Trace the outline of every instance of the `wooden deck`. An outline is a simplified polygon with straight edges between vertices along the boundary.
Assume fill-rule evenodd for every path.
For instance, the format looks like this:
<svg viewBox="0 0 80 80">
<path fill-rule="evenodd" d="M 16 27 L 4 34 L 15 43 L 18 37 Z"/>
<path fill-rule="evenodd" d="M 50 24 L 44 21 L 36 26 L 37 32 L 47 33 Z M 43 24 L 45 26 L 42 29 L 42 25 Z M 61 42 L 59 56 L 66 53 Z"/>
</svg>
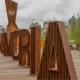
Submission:
<svg viewBox="0 0 80 80">
<path fill-rule="evenodd" d="M 31 76 L 30 73 L 30 69 L 26 67 L 20 66 L 18 65 L 18 61 L 14 61 L 11 57 L 6 57 L 1 54 L 0 55 L 0 80 L 37 80 L 36 77 L 37 76 Z M 80 80 L 80 53 L 77 51 L 71 51 L 72 56 L 75 68 L 78 80 Z"/>
<path fill-rule="evenodd" d="M 17 61 L 12 60 L 12 58 L 10 57 L 6 57 L 0 54 L 0 80 L 36 80 L 36 76 L 31 76 L 30 73 L 30 69 L 28 68 L 19 66 Z"/>
<path fill-rule="evenodd" d="M 71 51 L 74 64 L 76 72 L 76 73 L 78 80 L 80 80 L 80 53 L 77 51 Z"/>
</svg>

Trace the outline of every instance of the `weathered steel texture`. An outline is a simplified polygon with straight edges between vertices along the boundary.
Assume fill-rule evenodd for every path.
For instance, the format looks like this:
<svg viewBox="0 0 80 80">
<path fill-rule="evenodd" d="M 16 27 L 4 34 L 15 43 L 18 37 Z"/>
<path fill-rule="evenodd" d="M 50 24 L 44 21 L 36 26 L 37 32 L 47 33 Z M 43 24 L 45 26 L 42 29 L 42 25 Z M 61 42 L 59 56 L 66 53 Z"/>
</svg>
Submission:
<svg viewBox="0 0 80 80">
<path fill-rule="evenodd" d="M 0 52 L 1 50 L 1 33 L 0 35 Z"/>
<path fill-rule="evenodd" d="M 13 23 L 16 22 L 16 18 L 17 12 L 17 3 L 13 1 L 12 2 L 12 17 Z"/>
<path fill-rule="evenodd" d="M 10 38 L 11 43 L 10 41 L 11 47 L 10 45 L 11 49 L 11 54 L 13 58 L 14 59 L 18 60 L 19 52 L 19 31 L 14 31 L 16 32 L 12 32 Z"/>
<path fill-rule="evenodd" d="M 41 27 L 39 26 L 34 26 L 36 27 L 31 27 L 31 60 L 30 73 L 33 74 L 37 75 L 39 70 L 40 63 L 41 51 Z"/>
<path fill-rule="evenodd" d="M 19 64 L 22 65 L 28 65 L 26 66 L 30 67 L 30 34 L 28 30 L 24 29 L 22 30 L 20 30 L 19 33 Z"/>
<path fill-rule="evenodd" d="M 6 8 L 8 19 L 8 24 L 11 20 L 11 15 L 12 5 L 12 1 L 10 0 L 5 0 Z"/>
<path fill-rule="evenodd" d="M 64 50 L 64 54 L 66 59 L 66 61 L 68 68 L 71 80 L 75 79 L 76 80 L 77 80 L 77 78 L 74 66 L 71 53 L 69 48 L 67 38 L 65 34 L 67 33 L 65 33 L 64 24 L 60 22 L 58 22 L 56 23 L 58 28 L 59 28 L 59 31 L 61 36 L 62 46 Z M 63 58 L 63 60 L 64 60 L 64 59 Z"/>
<path fill-rule="evenodd" d="M 13 47 L 12 46 L 12 41 L 14 40 L 14 36 L 13 39 L 11 34 L 10 40 L 8 45 L 7 34 L 8 33 L 2 33 L 1 36 L 1 52 L 6 56 L 12 56 L 12 51 Z M 15 43 L 13 46 L 16 45 Z"/>
<path fill-rule="evenodd" d="M 11 0 L 5 0 L 6 8 L 8 19 L 7 32 L 8 44 L 9 44 L 10 37 L 10 33 L 18 30 L 18 28 L 16 24 L 16 20 L 17 8 L 17 3 Z"/>
<path fill-rule="evenodd" d="M 7 38 L 7 33 L 2 33 L 1 36 L 1 52 L 6 56 L 10 55 L 9 54 L 9 51 Z"/>
<path fill-rule="evenodd" d="M 67 41 L 67 39 L 65 33 L 64 26 L 63 22 L 53 22 L 49 23 L 47 34 L 45 45 L 43 52 L 41 63 L 39 73 L 37 79 L 38 80 L 77 80 L 77 78 L 74 66 L 72 59 L 72 58 L 69 48 Z"/>
<path fill-rule="evenodd" d="M 16 19 L 17 9 L 17 3 L 11 0 L 5 0 L 6 7 L 8 19 L 8 21 L 11 25 L 11 23 L 15 23 Z"/>
<path fill-rule="evenodd" d="M 4 53 L 4 45 L 2 45 L 4 43 L 4 39 L 3 38 L 4 34 L 2 34 L 0 35 L 1 37 L 1 43 L 0 41 L 1 44 L 1 53 Z"/>
</svg>

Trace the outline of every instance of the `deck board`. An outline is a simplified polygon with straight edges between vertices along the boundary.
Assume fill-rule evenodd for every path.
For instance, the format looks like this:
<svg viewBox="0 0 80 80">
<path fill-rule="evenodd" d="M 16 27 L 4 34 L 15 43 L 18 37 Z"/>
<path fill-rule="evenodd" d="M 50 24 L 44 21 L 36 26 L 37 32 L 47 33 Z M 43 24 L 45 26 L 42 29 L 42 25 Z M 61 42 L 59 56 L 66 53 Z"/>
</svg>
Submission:
<svg viewBox="0 0 80 80">
<path fill-rule="evenodd" d="M 36 80 L 36 76 L 31 76 L 30 73 L 30 69 L 26 67 L 19 66 L 18 61 L 14 61 L 11 57 L 6 57 L 0 54 L 0 80 Z"/>
</svg>

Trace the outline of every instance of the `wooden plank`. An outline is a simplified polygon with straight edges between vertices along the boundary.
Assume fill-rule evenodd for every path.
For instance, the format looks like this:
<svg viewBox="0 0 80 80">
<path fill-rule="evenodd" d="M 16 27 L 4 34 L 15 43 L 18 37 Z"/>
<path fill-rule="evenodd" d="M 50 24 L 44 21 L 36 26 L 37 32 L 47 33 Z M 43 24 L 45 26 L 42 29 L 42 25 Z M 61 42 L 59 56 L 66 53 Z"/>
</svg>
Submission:
<svg viewBox="0 0 80 80">
<path fill-rule="evenodd" d="M 18 65 L 18 61 L 13 60 L 11 57 L 2 56 L 0 53 L 0 80 L 36 80 L 36 76 L 30 76 L 30 68 L 23 67 Z"/>
</svg>

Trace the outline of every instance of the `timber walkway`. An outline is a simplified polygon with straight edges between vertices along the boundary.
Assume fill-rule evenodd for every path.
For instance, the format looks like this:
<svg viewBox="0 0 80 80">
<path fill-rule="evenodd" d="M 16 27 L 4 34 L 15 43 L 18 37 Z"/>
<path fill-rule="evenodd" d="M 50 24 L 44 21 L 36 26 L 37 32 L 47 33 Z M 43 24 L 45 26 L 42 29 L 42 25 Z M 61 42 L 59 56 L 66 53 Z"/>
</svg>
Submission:
<svg viewBox="0 0 80 80">
<path fill-rule="evenodd" d="M 76 51 L 71 51 L 72 56 L 74 65 L 75 67 L 76 73 L 78 80 L 80 80 L 80 52 Z"/>
<path fill-rule="evenodd" d="M 21 66 L 18 65 L 18 61 L 13 60 L 11 57 L 6 57 L 0 54 L 0 80 L 36 80 L 36 77 L 35 76 L 31 76 L 30 73 L 30 69 L 25 67 Z"/>
<path fill-rule="evenodd" d="M 4 56 L 1 54 L 0 55 L 0 80 L 37 80 L 36 76 L 31 76 L 30 73 L 30 69 L 25 66 L 23 67 L 24 66 L 19 66 L 18 61 L 14 60 L 10 57 Z M 75 50 L 71 51 L 72 56 L 74 65 L 75 67 L 76 73 L 78 80 L 80 80 L 80 53 L 77 51 L 73 51 Z"/>
</svg>

